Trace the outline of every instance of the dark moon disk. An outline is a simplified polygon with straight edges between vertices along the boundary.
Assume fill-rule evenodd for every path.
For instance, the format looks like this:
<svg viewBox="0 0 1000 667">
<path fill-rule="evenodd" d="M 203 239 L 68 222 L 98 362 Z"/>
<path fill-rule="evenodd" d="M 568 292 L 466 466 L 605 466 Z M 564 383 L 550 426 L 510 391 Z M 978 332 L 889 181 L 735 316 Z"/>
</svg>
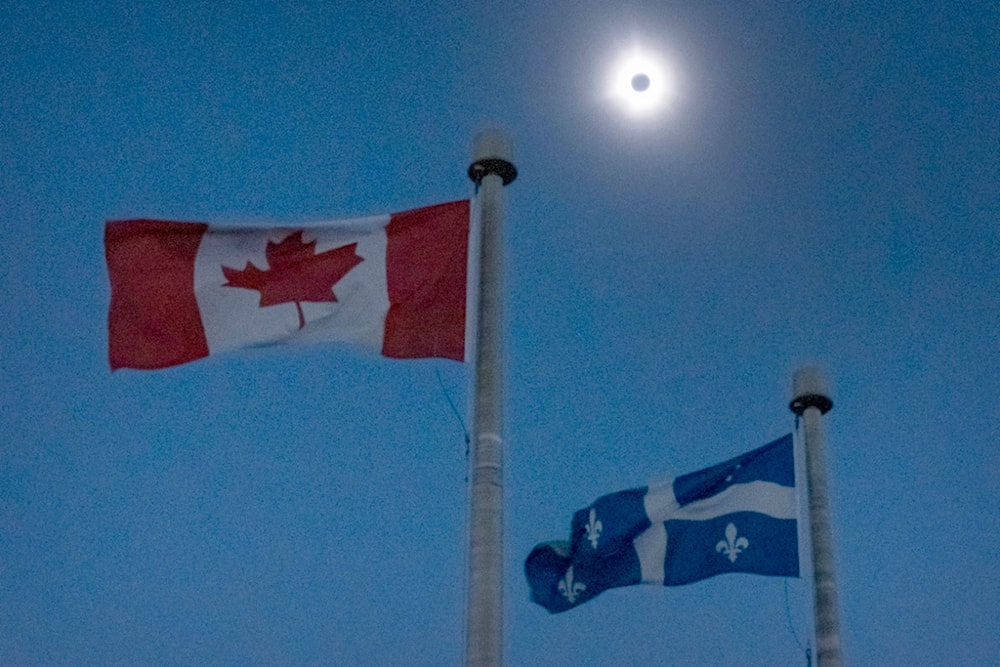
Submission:
<svg viewBox="0 0 1000 667">
<path fill-rule="evenodd" d="M 641 92 L 647 90 L 650 85 L 650 80 L 649 76 L 643 73 L 640 73 L 633 76 L 631 80 L 631 86 L 634 91 Z"/>
</svg>

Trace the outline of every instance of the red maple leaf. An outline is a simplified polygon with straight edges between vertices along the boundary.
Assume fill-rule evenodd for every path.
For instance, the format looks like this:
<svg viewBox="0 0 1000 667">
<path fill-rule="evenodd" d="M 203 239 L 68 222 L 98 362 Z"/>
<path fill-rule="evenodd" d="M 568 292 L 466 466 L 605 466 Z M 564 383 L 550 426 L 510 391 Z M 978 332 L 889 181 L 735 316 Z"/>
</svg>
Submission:
<svg viewBox="0 0 1000 667">
<path fill-rule="evenodd" d="M 301 230 L 288 236 L 278 244 L 268 241 L 265 254 L 270 269 L 262 270 L 249 261 L 242 270 L 225 266 L 221 268 L 228 282 L 224 286 L 258 290 L 260 294 L 260 307 L 290 302 L 295 302 L 298 312 L 300 330 L 306 325 L 300 302 L 338 302 L 332 287 L 353 268 L 364 260 L 355 253 L 357 243 L 315 254 L 316 240 L 303 244 Z"/>
</svg>

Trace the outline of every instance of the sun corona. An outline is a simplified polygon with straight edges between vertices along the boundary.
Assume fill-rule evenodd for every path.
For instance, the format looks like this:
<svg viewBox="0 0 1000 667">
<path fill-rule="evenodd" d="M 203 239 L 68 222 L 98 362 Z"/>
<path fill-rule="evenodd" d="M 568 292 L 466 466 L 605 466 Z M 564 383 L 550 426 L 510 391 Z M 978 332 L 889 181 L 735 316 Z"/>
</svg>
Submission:
<svg viewBox="0 0 1000 667">
<path fill-rule="evenodd" d="M 660 57 L 650 52 L 635 48 L 620 57 L 611 69 L 607 92 L 609 97 L 631 116 L 648 116 L 660 111 L 668 105 L 675 92 L 672 73 Z"/>
</svg>

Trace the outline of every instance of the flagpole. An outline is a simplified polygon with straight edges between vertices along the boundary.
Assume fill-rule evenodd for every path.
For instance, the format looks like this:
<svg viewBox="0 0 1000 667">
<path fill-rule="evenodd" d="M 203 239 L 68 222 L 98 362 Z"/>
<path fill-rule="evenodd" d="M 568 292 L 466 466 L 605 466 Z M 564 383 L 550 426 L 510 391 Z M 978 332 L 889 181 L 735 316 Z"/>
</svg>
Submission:
<svg viewBox="0 0 1000 667">
<path fill-rule="evenodd" d="M 814 597 L 814 612 L 818 667 L 840 667 L 841 661 L 837 595 L 824 454 L 824 442 L 821 417 L 832 408 L 822 371 L 815 367 L 804 367 L 793 375 L 793 398 L 789 408 L 802 419 L 805 443 L 808 496 L 812 553 Z"/>
<path fill-rule="evenodd" d="M 478 134 L 474 143 L 473 160 L 467 172 L 477 188 L 476 204 L 479 208 L 480 234 L 478 314 L 477 319 L 473 434 L 470 450 L 469 566 L 466 641 L 466 665 L 470 667 L 500 667 L 502 663 L 503 619 L 502 588 L 502 474 L 503 454 L 502 405 L 503 401 L 502 326 L 502 217 L 503 187 L 516 179 L 517 171 L 511 160 L 510 143 L 502 133 L 490 131 Z"/>
</svg>

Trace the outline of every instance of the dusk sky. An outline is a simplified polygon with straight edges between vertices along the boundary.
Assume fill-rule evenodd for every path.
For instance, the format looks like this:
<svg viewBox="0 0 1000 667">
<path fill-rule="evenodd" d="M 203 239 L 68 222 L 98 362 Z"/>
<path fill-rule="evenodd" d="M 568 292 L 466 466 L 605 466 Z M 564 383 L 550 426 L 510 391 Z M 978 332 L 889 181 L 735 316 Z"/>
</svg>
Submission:
<svg viewBox="0 0 1000 667">
<path fill-rule="evenodd" d="M 843 651 L 853 665 L 1000 665 L 1000 7 L 994 2 L 536 2 L 7 2 L 0 3 L 0 327 L 0 665 L 460 665 L 464 654 L 468 493 L 466 441 L 472 366 L 448 360 L 391 360 L 337 344 L 238 351 L 159 371 L 109 370 L 107 321 L 109 286 L 102 239 L 106 220 L 144 217 L 235 225 L 296 224 L 401 211 L 474 196 L 467 172 L 477 131 L 500 127 L 511 140 L 519 178 L 505 189 L 505 665 L 804 665 L 813 640 L 810 580 L 728 574 L 681 587 L 620 587 L 557 616 L 530 602 L 522 564 L 537 542 L 569 538 L 571 514 L 602 495 L 722 462 L 792 432 L 791 374 L 806 363 L 824 368 L 835 407 L 824 419 Z M 636 118 L 608 96 L 615 65 L 639 49 L 673 76 L 674 93 L 657 112 Z"/>
</svg>

